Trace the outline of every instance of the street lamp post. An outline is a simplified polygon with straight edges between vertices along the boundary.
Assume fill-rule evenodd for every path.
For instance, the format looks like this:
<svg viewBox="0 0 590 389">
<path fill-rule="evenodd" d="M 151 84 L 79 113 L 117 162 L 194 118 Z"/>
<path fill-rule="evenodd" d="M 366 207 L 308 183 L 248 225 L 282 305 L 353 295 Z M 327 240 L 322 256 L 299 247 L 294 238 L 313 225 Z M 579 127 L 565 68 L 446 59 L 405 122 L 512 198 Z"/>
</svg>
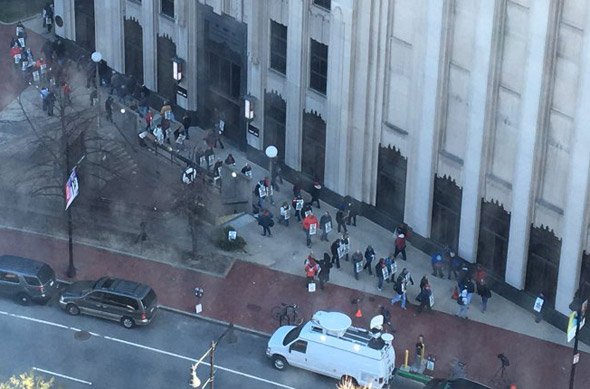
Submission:
<svg viewBox="0 0 590 389">
<path fill-rule="evenodd" d="M 269 171 L 271 183 L 272 186 L 273 184 L 274 179 L 273 174 L 273 162 L 275 158 L 276 158 L 278 154 L 278 150 L 276 146 L 272 145 L 270 145 L 266 147 L 265 152 L 266 155 L 269 159 Z"/>
<path fill-rule="evenodd" d="M 100 63 L 102 59 L 102 54 L 98 51 L 96 51 L 92 53 L 91 58 L 94 63 L 95 63 L 96 70 L 95 86 L 97 93 L 97 106 L 98 104 L 97 111 L 98 111 L 97 118 L 97 129 L 100 129 L 100 114 L 101 110 L 100 106 L 101 104 L 99 86 L 100 86 L 99 71 L 99 63 Z"/>
</svg>

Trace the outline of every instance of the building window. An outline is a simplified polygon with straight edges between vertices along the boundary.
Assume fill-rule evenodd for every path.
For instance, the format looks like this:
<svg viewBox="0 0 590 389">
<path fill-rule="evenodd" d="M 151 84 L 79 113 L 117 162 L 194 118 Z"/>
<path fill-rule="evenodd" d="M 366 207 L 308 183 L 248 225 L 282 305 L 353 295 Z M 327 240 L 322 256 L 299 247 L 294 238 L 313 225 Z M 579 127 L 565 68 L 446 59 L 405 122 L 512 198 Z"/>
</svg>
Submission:
<svg viewBox="0 0 590 389">
<path fill-rule="evenodd" d="M 271 20 L 270 54 L 270 67 L 275 70 L 283 74 L 286 74 L 287 45 L 287 27 Z"/>
<path fill-rule="evenodd" d="M 330 10 L 331 8 L 331 0 L 313 0 L 313 2 L 314 4 L 327 10 Z"/>
<path fill-rule="evenodd" d="M 209 54 L 209 79 L 211 87 L 226 96 L 236 99 L 240 97 L 241 85 L 241 67 L 237 64 L 232 62 L 226 58 L 219 56 L 211 51 Z"/>
<path fill-rule="evenodd" d="M 161 13 L 164 15 L 174 18 L 175 14 L 174 13 L 174 0 L 161 0 Z"/>
<path fill-rule="evenodd" d="M 311 43 L 310 68 L 310 82 L 309 87 L 323 94 L 326 94 L 328 62 L 328 46 L 320 43 L 310 38 Z"/>
</svg>

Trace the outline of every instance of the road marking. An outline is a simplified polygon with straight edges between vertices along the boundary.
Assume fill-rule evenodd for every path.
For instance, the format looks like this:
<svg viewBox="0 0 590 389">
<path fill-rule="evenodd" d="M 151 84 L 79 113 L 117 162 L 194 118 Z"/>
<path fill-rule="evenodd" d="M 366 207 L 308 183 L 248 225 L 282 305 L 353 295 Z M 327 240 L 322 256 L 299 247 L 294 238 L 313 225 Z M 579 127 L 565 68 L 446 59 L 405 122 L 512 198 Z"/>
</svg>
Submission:
<svg viewBox="0 0 590 389">
<path fill-rule="evenodd" d="M 124 340 L 117 338 L 106 336 L 101 336 L 106 339 L 117 342 L 131 346 L 140 348 L 162 354 L 185 360 L 192 362 L 197 362 L 197 359 L 185 356 L 167 351 L 155 348 Z M 218 365 L 215 365 L 215 368 L 221 370 L 262 382 L 267 383 L 279 387 L 287 389 L 296 389 L 293 387 L 289 386 L 260 377 L 245 373 Z M 210 366 L 210 364 L 204 361 L 200 363 L 207 366 Z"/>
<path fill-rule="evenodd" d="M 55 376 L 67 379 L 73 381 L 85 384 L 91 386 L 92 382 L 87 381 L 76 378 L 62 374 L 55 372 L 35 367 L 31 368 L 37 371 Z"/>
<path fill-rule="evenodd" d="M 197 359 L 167 351 L 112 337 L 98 334 L 99 333 L 89 332 L 92 336 L 104 338 L 104 339 L 135 347 L 140 348 L 157 353 L 192 362 L 197 362 Z M 216 364 L 214 368 L 224 371 L 248 378 L 254 380 L 262 382 L 278 387 L 286 389 L 296 389 L 296 388 L 273 381 L 236 370 L 224 367 Z M 77 328 L 35 318 L 22 315 L 13 314 L 5 311 L 0 311 L 0 314 L 16 318 L 30 321 L 55 327 L 70 330 L 76 332 L 81 331 Z M 37 368 L 32 369 L 51 374 L 61 377 L 90 385 L 92 385 L 92 383 L 45 370 Z M 210 366 L 211 365 L 203 360 L 202 365 Z"/>
</svg>

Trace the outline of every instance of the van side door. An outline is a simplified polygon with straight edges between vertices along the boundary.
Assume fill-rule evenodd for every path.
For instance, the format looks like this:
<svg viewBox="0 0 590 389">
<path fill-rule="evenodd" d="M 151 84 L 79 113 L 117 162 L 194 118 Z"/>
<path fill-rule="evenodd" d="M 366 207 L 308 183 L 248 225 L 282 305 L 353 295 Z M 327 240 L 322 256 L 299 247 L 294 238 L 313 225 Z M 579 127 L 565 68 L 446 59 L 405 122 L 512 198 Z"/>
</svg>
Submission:
<svg viewBox="0 0 590 389">
<path fill-rule="evenodd" d="M 302 339 L 298 339 L 289 345 L 289 350 L 288 361 L 290 365 L 296 366 L 303 367 L 307 368 L 307 352 L 308 342 Z"/>
</svg>

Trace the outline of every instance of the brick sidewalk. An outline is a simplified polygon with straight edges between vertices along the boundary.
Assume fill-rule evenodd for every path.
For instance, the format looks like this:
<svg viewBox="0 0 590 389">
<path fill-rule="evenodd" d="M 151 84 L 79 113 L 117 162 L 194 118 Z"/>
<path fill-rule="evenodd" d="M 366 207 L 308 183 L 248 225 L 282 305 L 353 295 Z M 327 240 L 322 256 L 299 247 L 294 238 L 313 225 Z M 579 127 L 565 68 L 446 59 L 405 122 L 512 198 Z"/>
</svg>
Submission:
<svg viewBox="0 0 590 389">
<path fill-rule="evenodd" d="M 311 294 L 306 291 L 303 278 L 276 271 L 250 263 L 238 261 L 225 278 L 215 277 L 161 263 L 113 253 L 75 244 L 74 253 L 79 279 L 93 279 L 106 275 L 122 277 L 146 283 L 154 287 L 162 305 L 193 313 L 197 300 L 192 291 L 197 286 L 205 289 L 202 315 L 269 333 L 273 331 L 277 325 L 270 316 L 270 308 L 283 302 L 298 304 L 304 317 L 308 318 L 319 309 L 341 311 L 353 316 L 354 308 L 350 301 L 359 296 L 362 300 L 363 318 L 352 318 L 355 325 L 366 327 L 371 316 L 377 313 L 380 304 L 388 305 L 387 299 L 339 286 L 328 284 L 325 290 Z M 571 349 L 524 335 L 471 321 L 464 321 L 442 312 L 424 313 L 422 320 L 416 320 L 413 306 L 404 311 L 397 306 L 391 307 L 392 321 L 396 329 L 394 344 L 397 354 L 397 365 L 402 364 L 404 349 L 412 350 L 417 334 L 425 334 L 427 354 L 435 354 L 438 358 L 435 376 L 447 377 L 451 362 L 455 358 L 468 362 L 468 376 L 487 383 L 500 365 L 496 354 L 503 353 L 509 357 L 511 363 L 506 376 L 520 388 L 567 388 L 571 357 Z M 46 261 L 51 264 L 59 275 L 63 275 L 67 266 L 67 242 L 44 236 L 0 229 L 0 253 L 25 256 Z M 590 358 L 583 352 L 577 372 L 576 382 L 580 388 L 583 382 L 590 382 Z"/>
</svg>

